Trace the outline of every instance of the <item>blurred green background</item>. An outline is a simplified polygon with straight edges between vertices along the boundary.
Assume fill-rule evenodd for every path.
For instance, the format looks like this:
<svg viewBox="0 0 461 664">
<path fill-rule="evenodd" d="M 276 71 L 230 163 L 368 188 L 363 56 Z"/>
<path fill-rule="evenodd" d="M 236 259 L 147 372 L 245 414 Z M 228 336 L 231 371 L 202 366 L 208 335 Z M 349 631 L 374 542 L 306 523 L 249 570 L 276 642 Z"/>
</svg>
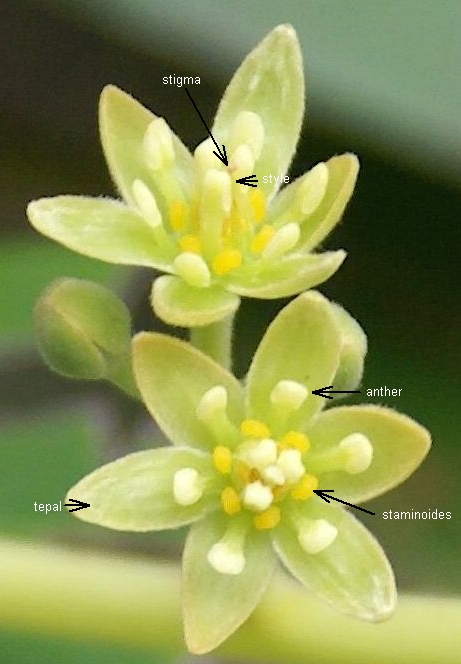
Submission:
<svg viewBox="0 0 461 664">
<path fill-rule="evenodd" d="M 369 334 L 369 353 L 363 389 L 385 385 L 404 389 L 401 398 L 381 400 L 416 418 L 433 432 L 434 447 L 423 467 L 401 488 L 369 505 L 377 516 L 363 517 L 390 555 L 402 590 L 451 595 L 461 593 L 459 554 L 461 547 L 459 476 L 461 296 L 461 73 L 461 5 L 455 0 L 302 0 L 229 2 L 132 0 L 0 1 L 0 194 L 0 433 L 2 476 L 0 487 L 0 534 L 25 540 L 56 541 L 64 544 L 176 555 L 178 538 L 116 536 L 76 522 L 65 514 L 34 514 L 33 502 L 58 502 L 73 482 L 101 462 L 148 443 L 155 432 L 140 408 L 104 386 L 67 381 L 49 373 L 34 350 L 31 312 L 38 294 L 55 277 L 65 275 L 98 280 L 118 289 L 134 312 L 136 329 L 158 326 L 145 304 L 151 275 L 86 260 L 36 235 L 27 225 L 23 209 L 31 198 L 62 193 L 100 195 L 113 193 L 98 141 L 96 108 L 101 87 L 110 82 L 122 87 L 168 121 L 191 149 L 204 138 L 202 127 L 182 89 L 161 83 L 164 74 L 201 76 L 195 96 L 203 115 L 210 120 L 228 79 L 245 54 L 278 22 L 291 22 L 298 31 L 305 57 L 308 85 L 307 118 L 291 177 L 333 154 L 348 150 L 359 153 L 362 169 L 358 187 L 342 223 L 325 245 L 332 248 L 344 247 L 350 255 L 344 266 L 321 290 L 351 311 Z M 12 634 L 0 628 L 0 661 L 43 664 L 60 661 L 140 664 L 167 661 L 162 654 L 127 652 L 109 646 L 61 642 L 34 635 Z M 243 304 L 238 321 L 237 345 L 239 369 L 241 373 L 266 324 L 283 302 Z M 383 521 L 383 510 L 436 509 L 453 512 L 451 521 Z"/>
</svg>

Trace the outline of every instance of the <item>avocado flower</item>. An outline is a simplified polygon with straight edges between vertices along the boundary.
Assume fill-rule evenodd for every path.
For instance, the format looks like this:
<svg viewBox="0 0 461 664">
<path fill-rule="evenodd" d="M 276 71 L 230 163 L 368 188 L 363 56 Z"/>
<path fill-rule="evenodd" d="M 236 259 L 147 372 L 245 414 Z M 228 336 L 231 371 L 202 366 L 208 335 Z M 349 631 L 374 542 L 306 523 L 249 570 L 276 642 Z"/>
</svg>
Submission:
<svg viewBox="0 0 461 664">
<path fill-rule="evenodd" d="M 364 526 L 339 503 L 327 504 L 314 493 L 317 489 L 333 489 L 342 500 L 360 504 L 401 483 L 421 463 L 430 445 L 429 433 L 413 420 L 390 409 L 373 405 L 335 407 L 322 410 L 327 401 L 312 391 L 327 384 L 353 390 L 361 379 L 366 343 L 363 331 L 347 312 L 314 291 L 299 295 L 276 316 L 260 343 L 243 384 L 216 362 L 182 340 L 158 333 L 139 333 L 134 340 L 134 371 L 145 405 L 174 446 L 136 452 L 103 466 L 81 480 L 70 490 L 68 497 L 87 502 L 91 507 L 74 513 L 80 519 L 109 528 L 128 531 L 154 531 L 192 524 L 184 549 L 182 593 L 186 643 L 192 652 L 203 653 L 215 648 L 249 617 L 269 583 L 278 559 L 305 586 L 338 609 L 365 620 L 378 621 L 392 614 L 396 598 L 394 576 L 383 550 Z"/>
<path fill-rule="evenodd" d="M 336 156 L 317 165 L 277 193 L 289 167 L 300 133 L 304 109 L 304 82 L 302 56 L 294 29 L 284 24 L 274 29 L 246 58 L 233 77 L 218 108 L 212 129 L 215 140 L 226 148 L 227 166 L 216 156 L 212 138 L 207 138 L 191 154 L 162 117 L 157 117 L 123 91 L 108 85 L 101 95 L 99 116 L 102 145 L 111 175 L 123 200 L 66 195 L 32 201 L 28 207 L 28 219 L 39 232 L 82 254 L 112 263 L 149 267 L 168 273 L 154 280 L 151 304 L 159 317 L 170 324 L 188 327 L 207 325 L 232 315 L 239 306 L 240 297 L 277 298 L 299 293 L 328 279 L 344 261 L 345 251 L 311 253 L 338 222 L 353 191 L 358 170 L 358 160 L 352 153 Z M 246 186 L 237 182 L 240 178 L 255 174 L 258 187 Z M 191 114 L 197 117 L 184 91 L 179 103 L 190 106 Z"/>
</svg>

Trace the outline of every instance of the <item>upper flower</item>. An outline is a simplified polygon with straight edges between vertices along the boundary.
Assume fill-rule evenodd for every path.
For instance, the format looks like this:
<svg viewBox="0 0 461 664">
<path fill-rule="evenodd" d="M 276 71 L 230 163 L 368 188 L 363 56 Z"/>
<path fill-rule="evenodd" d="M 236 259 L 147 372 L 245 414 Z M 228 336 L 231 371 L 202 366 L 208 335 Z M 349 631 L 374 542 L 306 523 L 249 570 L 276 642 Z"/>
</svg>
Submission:
<svg viewBox="0 0 461 664">
<path fill-rule="evenodd" d="M 238 309 L 239 296 L 275 298 L 296 294 L 328 279 L 344 260 L 345 252 L 310 253 L 338 222 L 353 190 L 359 166 L 355 155 L 345 154 L 321 163 L 276 194 L 297 146 L 304 109 L 304 88 L 302 58 L 296 35 L 292 27 L 283 25 L 273 30 L 246 58 L 233 77 L 218 108 L 212 131 L 217 143 L 226 145 L 228 167 L 213 154 L 214 146 L 209 137 L 191 154 L 162 117 L 155 116 L 124 92 L 110 85 L 101 93 L 100 124 L 102 142 L 108 166 L 124 202 L 102 198 L 62 196 L 32 202 L 27 209 L 30 221 L 40 232 L 81 253 L 110 262 L 153 267 L 174 275 L 159 277 L 153 285 L 152 300 L 156 313 L 168 323 L 190 327 L 218 321 Z M 256 189 L 235 182 L 254 173 L 259 181 Z"/>
<path fill-rule="evenodd" d="M 249 616 L 268 584 L 275 564 L 274 549 L 286 567 L 306 586 L 342 610 L 371 621 L 388 616 L 395 604 L 395 588 L 392 570 L 380 546 L 356 518 L 336 504 L 327 504 L 314 494 L 315 489 L 333 489 L 342 500 L 358 503 L 380 494 L 403 481 L 422 462 L 430 443 L 428 432 L 411 419 L 386 408 L 371 405 L 333 408 L 321 413 L 325 400 L 311 392 L 319 387 L 333 384 L 340 389 L 353 389 L 361 379 L 366 343 L 362 328 L 341 308 L 313 291 L 299 296 L 281 311 L 266 332 L 253 359 L 244 386 L 213 360 L 180 340 L 160 334 L 142 333 L 134 340 L 134 367 L 139 388 L 147 407 L 165 433 L 177 447 L 138 452 L 108 464 L 81 480 L 68 494 L 92 505 L 75 516 L 114 529 L 144 531 L 171 528 L 194 522 L 185 547 L 183 593 L 186 639 L 191 650 L 202 653 L 217 646 Z"/>
</svg>

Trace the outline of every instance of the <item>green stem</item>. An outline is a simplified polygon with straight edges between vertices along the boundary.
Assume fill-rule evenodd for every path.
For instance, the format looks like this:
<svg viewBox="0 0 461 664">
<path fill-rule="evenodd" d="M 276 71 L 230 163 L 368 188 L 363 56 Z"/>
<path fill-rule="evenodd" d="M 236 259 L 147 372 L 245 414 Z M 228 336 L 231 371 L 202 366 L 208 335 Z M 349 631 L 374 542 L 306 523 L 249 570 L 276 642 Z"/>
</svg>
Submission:
<svg viewBox="0 0 461 664">
<path fill-rule="evenodd" d="M 116 644 L 146 649 L 162 649 L 177 653 L 184 650 L 180 612 L 179 568 L 173 565 L 135 558 L 103 555 L 0 540 L 0 586 L 2 590 L 0 621 L 4 627 Z M 461 600 L 403 596 L 394 617 L 385 623 L 374 625 L 361 622 L 340 615 L 313 599 L 297 585 L 280 576 L 273 584 L 252 616 L 238 632 L 219 648 L 219 653 L 228 658 L 240 661 L 256 660 L 270 663 L 302 664 L 309 662 L 356 664 L 433 664 L 437 662 L 461 663 Z"/>
<path fill-rule="evenodd" d="M 190 335 L 190 339 L 192 344 L 220 364 L 225 368 L 230 370 L 232 365 L 232 341 L 234 314 L 220 321 L 206 326 L 202 326 L 191 328 Z"/>
</svg>

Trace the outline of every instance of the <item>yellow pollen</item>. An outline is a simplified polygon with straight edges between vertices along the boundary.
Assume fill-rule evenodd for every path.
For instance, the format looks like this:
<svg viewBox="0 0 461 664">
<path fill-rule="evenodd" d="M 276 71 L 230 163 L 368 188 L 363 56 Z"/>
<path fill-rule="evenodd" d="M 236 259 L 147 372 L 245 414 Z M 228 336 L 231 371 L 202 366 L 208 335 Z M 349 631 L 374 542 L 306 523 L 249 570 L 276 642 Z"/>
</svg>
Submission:
<svg viewBox="0 0 461 664">
<path fill-rule="evenodd" d="M 184 225 L 186 212 L 186 208 L 185 204 L 181 201 L 175 201 L 170 205 L 169 210 L 169 221 L 172 228 L 175 232 L 179 231 Z"/>
<path fill-rule="evenodd" d="M 316 490 L 318 486 L 318 479 L 314 476 L 310 474 L 306 473 L 301 479 L 299 483 L 291 490 L 291 497 L 295 500 L 306 500 L 312 496 L 314 490 Z"/>
<path fill-rule="evenodd" d="M 227 474 L 231 472 L 232 466 L 232 452 L 228 447 L 224 446 L 218 446 L 213 449 L 212 458 L 214 467 L 222 474 Z"/>
<path fill-rule="evenodd" d="M 249 192 L 249 200 L 253 215 L 254 220 L 255 224 L 261 222 L 265 215 L 266 209 L 266 203 L 264 195 L 260 189 L 256 189 Z"/>
<path fill-rule="evenodd" d="M 229 486 L 222 491 L 220 499 L 221 499 L 221 504 L 224 512 L 229 515 L 232 515 L 240 511 L 241 508 L 239 495 L 233 487 Z"/>
<path fill-rule="evenodd" d="M 239 267 L 242 262 L 242 255 L 240 251 L 236 249 L 229 248 L 221 251 L 213 257 L 212 265 L 213 271 L 218 275 L 223 275 Z"/>
<path fill-rule="evenodd" d="M 201 248 L 200 239 L 194 235 L 189 234 L 182 236 L 179 240 L 178 244 L 182 251 L 191 253 L 200 254 L 201 252 Z"/>
<path fill-rule="evenodd" d="M 259 530 L 271 529 L 277 526 L 281 519 L 281 515 L 280 508 L 276 506 L 272 505 L 266 510 L 254 516 L 253 521 L 255 528 Z"/>
<path fill-rule="evenodd" d="M 252 419 L 243 420 L 240 426 L 240 430 L 243 436 L 251 438 L 259 439 L 270 438 L 270 432 L 267 426 L 262 422 L 258 420 Z"/>
<path fill-rule="evenodd" d="M 275 229 L 269 225 L 264 225 L 253 238 L 251 242 L 250 247 L 251 251 L 255 253 L 261 253 L 275 233 Z"/>
<path fill-rule="evenodd" d="M 294 431 L 289 431 L 280 441 L 280 445 L 282 449 L 289 448 L 294 448 L 298 450 L 303 454 L 309 449 L 310 445 L 309 441 L 306 435 L 300 432 Z"/>
</svg>

